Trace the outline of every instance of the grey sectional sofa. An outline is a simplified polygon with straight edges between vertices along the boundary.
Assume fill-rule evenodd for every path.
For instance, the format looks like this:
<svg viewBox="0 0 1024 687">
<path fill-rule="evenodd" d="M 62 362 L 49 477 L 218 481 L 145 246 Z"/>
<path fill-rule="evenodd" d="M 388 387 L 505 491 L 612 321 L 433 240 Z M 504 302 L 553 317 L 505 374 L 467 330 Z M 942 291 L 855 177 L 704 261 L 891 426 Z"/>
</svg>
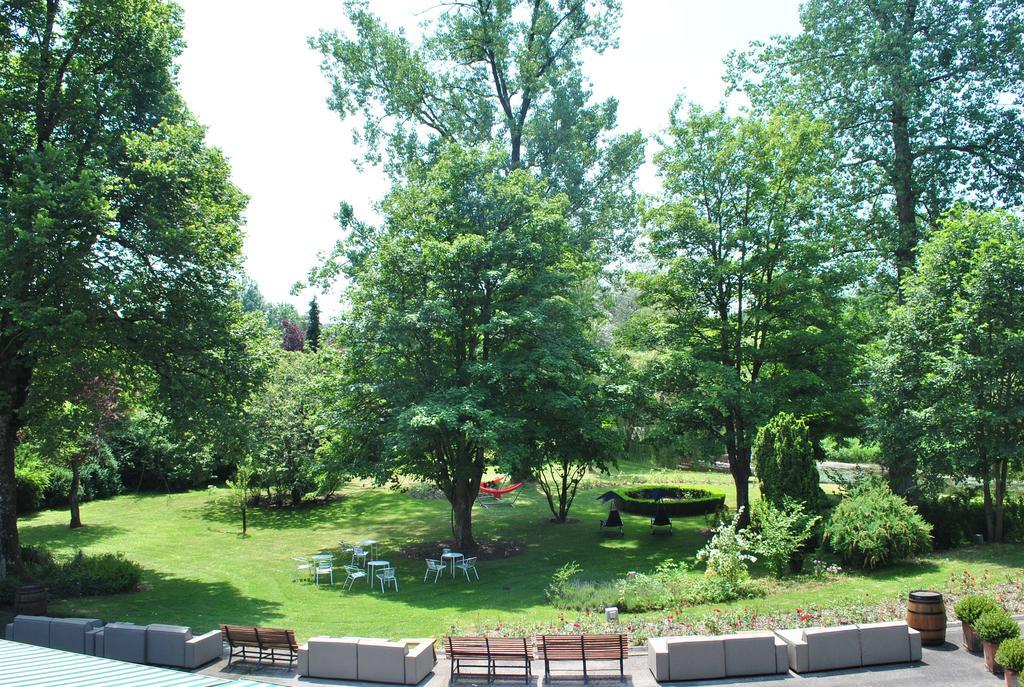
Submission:
<svg viewBox="0 0 1024 687">
<path fill-rule="evenodd" d="M 654 638 L 648 638 L 648 660 L 650 669 L 657 681 L 672 681 L 705 679 L 785 673 L 789 670 L 785 643 L 771 632 L 751 632 L 720 636 L 693 636 Z"/>
<path fill-rule="evenodd" d="M 401 639 L 395 642 L 385 640 L 350 637 L 337 638 L 325 637 L 314 637 L 299 647 L 297 667 L 299 676 L 307 677 L 414 685 L 419 683 L 431 673 L 436 665 L 436 658 L 433 639 Z"/>
<path fill-rule="evenodd" d="M 189 627 L 157 624 L 143 625 L 116 622 L 104 625 L 100 620 L 77 618 L 58 618 L 19 615 L 7 626 L 5 635 L 8 640 L 135 663 L 146 663 L 192 669 L 221 657 L 224 649 L 220 631 L 216 630 L 195 637 Z"/>
<path fill-rule="evenodd" d="M 921 638 L 919 632 L 909 627 L 903 622 L 888 622 L 825 628 L 812 628 L 775 631 L 786 644 L 789 666 L 796 673 L 834 670 L 891 663 L 920 661 L 921 657 Z"/>
</svg>

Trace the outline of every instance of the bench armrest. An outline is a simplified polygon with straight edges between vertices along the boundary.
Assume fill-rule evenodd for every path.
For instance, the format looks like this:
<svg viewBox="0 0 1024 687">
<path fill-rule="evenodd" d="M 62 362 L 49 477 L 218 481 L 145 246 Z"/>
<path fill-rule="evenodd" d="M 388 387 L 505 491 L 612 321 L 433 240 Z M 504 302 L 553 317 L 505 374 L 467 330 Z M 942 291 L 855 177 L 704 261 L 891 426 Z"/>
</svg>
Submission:
<svg viewBox="0 0 1024 687">
<path fill-rule="evenodd" d="M 415 642 L 415 646 L 408 647 L 405 657 L 405 683 L 412 685 L 417 684 L 425 678 L 434 668 L 436 664 L 436 656 L 433 639 L 402 639 L 402 643 L 411 644 Z"/>
<path fill-rule="evenodd" d="M 223 652 L 223 638 L 220 630 L 214 630 L 192 638 L 185 642 L 185 661 L 188 668 L 195 668 L 220 658 Z"/>
<path fill-rule="evenodd" d="M 297 656 L 297 675 L 300 677 L 304 677 L 309 676 L 309 667 L 308 644 L 306 643 L 299 646 Z"/>
</svg>

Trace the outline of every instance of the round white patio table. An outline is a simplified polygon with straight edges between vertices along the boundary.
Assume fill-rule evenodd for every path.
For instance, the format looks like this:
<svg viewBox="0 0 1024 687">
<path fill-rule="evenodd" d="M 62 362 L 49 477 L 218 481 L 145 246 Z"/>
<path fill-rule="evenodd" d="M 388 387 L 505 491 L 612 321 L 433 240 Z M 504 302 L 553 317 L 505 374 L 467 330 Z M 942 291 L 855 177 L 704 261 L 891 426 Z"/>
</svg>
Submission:
<svg viewBox="0 0 1024 687">
<path fill-rule="evenodd" d="M 465 557 L 462 553 L 451 551 L 444 553 L 441 556 L 443 564 L 450 560 L 451 564 L 451 575 L 454 580 L 456 561 Z"/>
<path fill-rule="evenodd" d="M 367 578 L 372 591 L 375 576 L 374 573 L 376 568 L 384 569 L 390 567 L 390 562 L 385 560 L 372 560 L 367 562 L 368 573 Z"/>
</svg>

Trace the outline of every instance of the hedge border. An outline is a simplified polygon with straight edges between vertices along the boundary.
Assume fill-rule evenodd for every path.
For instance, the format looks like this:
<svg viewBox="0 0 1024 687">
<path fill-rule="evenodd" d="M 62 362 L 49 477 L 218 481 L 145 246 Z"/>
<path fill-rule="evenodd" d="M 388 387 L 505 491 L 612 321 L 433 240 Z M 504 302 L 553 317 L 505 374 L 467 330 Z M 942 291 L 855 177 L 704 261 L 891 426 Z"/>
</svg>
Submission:
<svg viewBox="0 0 1024 687">
<path fill-rule="evenodd" d="M 681 484 L 649 484 L 641 485 L 617 492 L 615 502 L 620 511 L 631 514 L 653 516 L 661 505 L 669 517 L 686 517 L 713 513 L 722 509 L 725 501 L 725 493 Z M 651 491 L 656 489 L 684 490 L 702 495 L 685 499 L 674 499 L 668 498 L 660 501 L 633 495 L 639 492 Z"/>
</svg>

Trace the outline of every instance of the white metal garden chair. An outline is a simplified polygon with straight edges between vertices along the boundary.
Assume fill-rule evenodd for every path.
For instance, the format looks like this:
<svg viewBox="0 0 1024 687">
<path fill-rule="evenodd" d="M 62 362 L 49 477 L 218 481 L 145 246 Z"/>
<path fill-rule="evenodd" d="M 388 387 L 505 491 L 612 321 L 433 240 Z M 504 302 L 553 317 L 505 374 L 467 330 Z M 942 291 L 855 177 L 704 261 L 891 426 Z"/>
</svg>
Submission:
<svg viewBox="0 0 1024 687">
<path fill-rule="evenodd" d="M 470 572 L 471 570 L 479 581 L 479 574 L 476 568 L 477 557 L 469 557 L 471 558 L 466 558 L 456 563 L 456 567 L 464 572 L 467 580 L 470 580 Z"/>
<path fill-rule="evenodd" d="M 425 582 L 430 573 L 434 573 L 435 577 L 434 582 L 436 583 L 439 577 L 445 572 L 446 568 L 445 564 L 441 561 L 433 559 L 426 559 L 427 567 L 423 580 Z"/>
<path fill-rule="evenodd" d="M 292 560 L 294 564 L 292 575 L 292 580 L 293 582 L 297 581 L 300 577 L 308 579 L 311 572 L 312 566 L 308 558 L 301 556 L 293 556 Z"/>
<path fill-rule="evenodd" d="M 360 546 L 354 546 L 352 549 L 352 559 L 351 563 L 354 567 L 356 565 L 365 569 L 368 558 L 368 554 L 367 550 Z"/>
<path fill-rule="evenodd" d="M 390 584 L 393 585 L 396 592 L 399 590 L 395 568 L 384 568 L 381 573 L 377 574 L 376 576 L 380 582 L 382 593 L 384 593 L 386 585 Z"/>
<path fill-rule="evenodd" d="M 344 585 L 344 589 L 351 590 L 355 582 L 366 577 L 366 572 L 362 569 L 353 565 L 346 565 L 344 568 L 346 572 L 346 579 Z"/>
<path fill-rule="evenodd" d="M 313 571 L 314 581 L 317 586 L 319 586 L 321 576 L 328 576 L 330 580 L 330 584 L 334 585 L 334 579 L 333 572 L 334 568 L 333 563 L 333 558 L 325 558 L 317 558 L 314 564 Z"/>
</svg>

